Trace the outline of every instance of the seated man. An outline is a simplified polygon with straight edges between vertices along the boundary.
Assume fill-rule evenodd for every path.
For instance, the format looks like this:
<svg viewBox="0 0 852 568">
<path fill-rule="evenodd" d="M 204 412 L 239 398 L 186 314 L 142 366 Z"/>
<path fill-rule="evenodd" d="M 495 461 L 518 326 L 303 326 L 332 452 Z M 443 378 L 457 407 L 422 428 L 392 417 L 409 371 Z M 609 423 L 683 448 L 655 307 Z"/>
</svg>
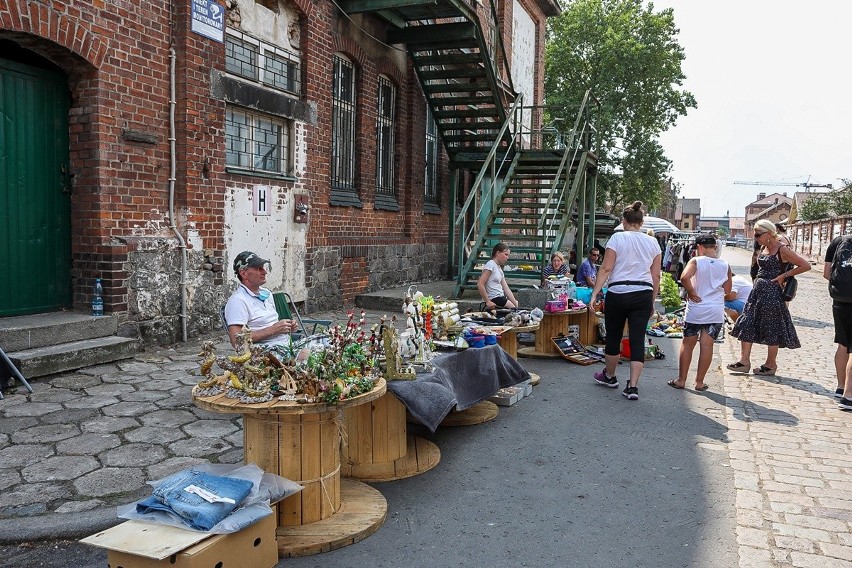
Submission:
<svg viewBox="0 0 852 568">
<path fill-rule="evenodd" d="M 578 286 L 589 287 L 594 287 L 596 281 L 597 271 L 596 262 L 598 261 L 600 254 L 600 250 L 594 246 L 588 253 L 588 257 L 581 265 L 577 272 L 576 278 Z"/>
<path fill-rule="evenodd" d="M 268 289 L 261 287 L 266 281 L 266 275 L 269 269 L 269 262 L 250 251 L 243 251 L 235 258 L 233 267 L 240 284 L 229 299 L 225 307 L 225 318 L 231 343 L 235 345 L 236 336 L 246 324 L 251 330 L 251 339 L 254 344 L 270 346 L 289 344 L 289 335 L 299 327 L 295 321 L 287 319 L 279 320 L 272 295 Z"/>
<path fill-rule="evenodd" d="M 746 278 L 742 276 L 734 274 L 732 278 L 732 285 L 731 292 L 725 295 L 725 300 L 724 305 L 726 314 L 732 321 L 736 321 L 743 310 L 744 306 L 753 287 L 752 283 Z"/>
</svg>

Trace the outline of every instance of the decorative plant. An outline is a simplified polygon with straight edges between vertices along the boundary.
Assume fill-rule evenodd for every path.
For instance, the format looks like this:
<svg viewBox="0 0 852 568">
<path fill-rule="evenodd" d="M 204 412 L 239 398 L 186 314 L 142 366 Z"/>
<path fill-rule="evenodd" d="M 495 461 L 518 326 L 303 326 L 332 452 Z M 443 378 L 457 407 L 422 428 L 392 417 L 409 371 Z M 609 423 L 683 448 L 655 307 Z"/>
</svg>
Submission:
<svg viewBox="0 0 852 568">
<path fill-rule="evenodd" d="M 682 302 L 678 285 L 677 284 L 669 272 L 663 272 L 661 275 L 660 290 L 660 299 L 663 306 L 669 308 L 676 308 L 680 307 Z"/>
</svg>

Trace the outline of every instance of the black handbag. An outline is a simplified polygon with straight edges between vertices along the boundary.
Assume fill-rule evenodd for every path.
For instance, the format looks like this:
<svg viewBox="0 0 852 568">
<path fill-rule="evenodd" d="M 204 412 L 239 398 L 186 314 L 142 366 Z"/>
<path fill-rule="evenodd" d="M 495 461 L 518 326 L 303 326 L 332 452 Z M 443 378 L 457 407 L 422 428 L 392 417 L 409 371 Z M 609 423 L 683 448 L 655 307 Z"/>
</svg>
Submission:
<svg viewBox="0 0 852 568">
<path fill-rule="evenodd" d="M 782 297 L 785 302 L 792 301 L 796 295 L 798 283 L 794 275 L 786 279 L 782 287 Z M 793 266 L 790 262 L 782 266 L 784 272 L 792 270 Z M 780 253 L 780 246 L 777 255 L 780 261 L 781 260 Z"/>
<path fill-rule="evenodd" d="M 797 290 L 797 281 L 795 275 L 786 280 L 783 286 L 782 293 L 782 297 L 785 302 L 789 302 L 795 298 Z"/>
</svg>

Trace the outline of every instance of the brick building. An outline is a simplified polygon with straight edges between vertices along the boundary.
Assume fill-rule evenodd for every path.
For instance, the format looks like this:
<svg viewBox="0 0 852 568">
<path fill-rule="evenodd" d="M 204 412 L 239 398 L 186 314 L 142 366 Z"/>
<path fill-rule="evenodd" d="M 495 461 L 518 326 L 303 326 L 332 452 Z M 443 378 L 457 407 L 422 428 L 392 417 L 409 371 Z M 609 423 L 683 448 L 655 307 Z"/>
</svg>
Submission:
<svg viewBox="0 0 852 568">
<path fill-rule="evenodd" d="M 1 261 L 7 268 L 0 284 L 0 316 L 87 308 L 95 278 L 104 279 L 106 312 L 120 315 L 120 334 L 164 343 L 220 326 L 218 309 L 236 284 L 230 268 L 234 255 L 248 248 L 272 260 L 269 287 L 286 290 L 310 310 L 350 303 L 357 293 L 447 277 L 449 234 L 454 204 L 475 167 L 458 166 L 424 95 L 426 81 L 404 45 L 389 39 L 401 25 L 389 2 L 381 17 L 354 0 L 337 4 L 324 0 L 196 0 L 155 4 L 131 0 L 76 2 L 29 0 L 0 0 L 0 103 L 8 126 L 0 132 L 0 148 L 6 160 L 0 170 Z M 553 0 L 497 0 L 495 6 L 449 2 L 445 5 L 477 15 L 476 26 L 491 38 L 491 55 L 502 91 L 524 94 L 527 104 L 542 103 L 545 18 L 560 11 Z"/>
</svg>

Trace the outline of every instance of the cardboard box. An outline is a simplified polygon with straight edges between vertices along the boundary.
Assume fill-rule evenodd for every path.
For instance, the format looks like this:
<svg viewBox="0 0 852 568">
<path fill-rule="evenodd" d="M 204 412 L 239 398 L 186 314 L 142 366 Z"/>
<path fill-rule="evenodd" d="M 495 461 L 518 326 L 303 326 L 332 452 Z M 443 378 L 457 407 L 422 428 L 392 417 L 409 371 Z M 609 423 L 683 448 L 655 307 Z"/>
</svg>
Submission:
<svg viewBox="0 0 852 568">
<path fill-rule="evenodd" d="M 495 394 L 491 396 L 488 400 L 500 406 L 511 406 L 523 398 L 523 393 L 521 389 L 514 387 L 500 388 Z"/>
<path fill-rule="evenodd" d="M 526 397 L 531 395 L 533 390 L 531 379 L 526 380 L 521 382 L 513 386 L 521 390 L 522 396 Z"/>
<path fill-rule="evenodd" d="M 171 556 L 158 560 L 118 550 L 109 550 L 107 559 L 109 568 L 268 568 L 272 568 L 279 562 L 276 538 L 277 519 L 274 513 L 238 532 L 224 535 L 213 535 Z"/>
</svg>

